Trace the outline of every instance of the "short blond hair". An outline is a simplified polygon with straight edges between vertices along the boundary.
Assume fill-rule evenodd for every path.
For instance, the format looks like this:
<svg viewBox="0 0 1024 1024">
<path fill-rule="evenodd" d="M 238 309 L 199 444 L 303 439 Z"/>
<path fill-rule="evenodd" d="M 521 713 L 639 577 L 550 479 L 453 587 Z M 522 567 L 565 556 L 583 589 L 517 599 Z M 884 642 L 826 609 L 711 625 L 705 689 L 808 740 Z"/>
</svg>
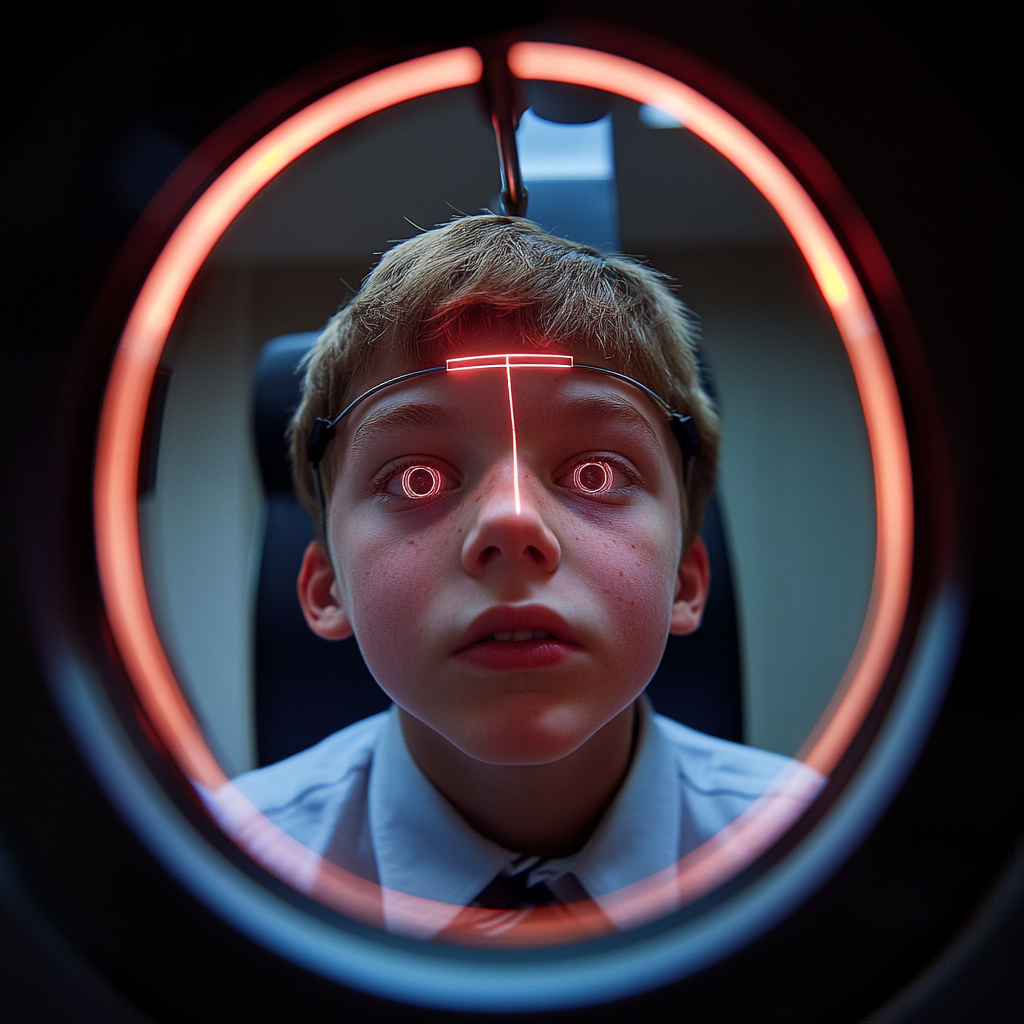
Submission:
<svg viewBox="0 0 1024 1024">
<path fill-rule="evenodd" d="M 482 214 L 460 218 L 403 242 L 386 252 L 352 300 L 331 319 L 307 357 L 303 398 L 289 426 L 293 476 L 297 495 L 320 527 L 319 509 L 305 447 L 314 420 L 334 418 L 351 398 L 355 380 L 383 361 L 416 369 L 435 364 L 442 352 L 456 350 L 461 337 L 481 328 L 509 330 L 537 347 L 581 347 L 649 387 L 678 412 L 692 417 L 702 437 L 688 488 L 683 494 L 684 545 L 687 549 L 700 527 L 706 502 L 714 487 L 721 428 L 711 400 L 701 385 L 697 355 L 698 326 L 692 314 L 673 293 L 665 276 L 627 257 L 606 255 L 592 248 L 552 236 L 527 219 Z M 326 498 L 331 494 L 338 458 L 328 451 L 321 470 Z"/>
</svg>

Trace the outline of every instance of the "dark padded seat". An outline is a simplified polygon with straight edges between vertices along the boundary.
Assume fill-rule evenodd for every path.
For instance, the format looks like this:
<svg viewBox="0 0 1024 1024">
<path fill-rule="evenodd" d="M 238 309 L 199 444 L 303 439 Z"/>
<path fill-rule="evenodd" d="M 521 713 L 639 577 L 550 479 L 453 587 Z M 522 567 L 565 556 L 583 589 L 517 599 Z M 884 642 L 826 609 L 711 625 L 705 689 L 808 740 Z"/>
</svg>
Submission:
<svg viewBox="0 0 1024 1024">
<path fill-rule="evenodd" d="M 254 424 L 260 468 L 267 503 L 256 607 L 255 652 L 255 700 L 259 765 L 267 765 L 304 749 L 342 727 L 387 708 L 390 703 L 367 670 L 354 639 L 331 643 L 314 635 L 305 624 L 296 594 L 296 577 L 303 553 L 314 534 L 312 520 L 294 496 L 284 430 L 299 400 L 301 380 L 296 366 L 315 339 L 315 333 L 280 336 L 266 343 L 257 365 L 254 388 Z M 702 530 L 711 563 L 712 587 L 702 627 L 690 637 L 670 637 L 664 658 L 647 691 L 657 711 L 702 731 L 733 740 L 742 741 L 741 683 L 735 602 L 726 541 L 716 499 L 711 497 Z"/>
</svg>

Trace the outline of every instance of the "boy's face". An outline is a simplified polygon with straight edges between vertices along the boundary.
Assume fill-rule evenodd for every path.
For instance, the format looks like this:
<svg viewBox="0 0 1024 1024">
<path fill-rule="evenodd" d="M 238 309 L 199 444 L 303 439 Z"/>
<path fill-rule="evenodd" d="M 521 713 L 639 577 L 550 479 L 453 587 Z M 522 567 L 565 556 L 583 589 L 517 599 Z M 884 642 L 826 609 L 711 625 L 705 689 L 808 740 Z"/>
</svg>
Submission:
<svg viewBox="0 0 1024 1024">
<path fill-rule="evenodd" d="M 636 389 L 598 374 L 554 369 L 512 369 L 518 472 L 514 474 L 508 382 L 504 370 L 494 368 L 430 375 L 385 391 L 356 409 L 340 430 L 328 457 L 339 460 L 327 518 L 333 569 L 319 549 L 308 551 L 298 586 L 309 624 L 321 635 L 338 639 L 354 631 L 365 659 L 377 682 L 400 707 L 473 758 L 492 764 L 544 764 L 569 755 L 639 696 L 659 664 L 668 632 L 688 633 L 698 626 L 708 586 L 707 559 L 699 540 L 682 559 L 682 525 L 678 477 L 679 451 L 662 413 Z M 487 332 L 457 354 L 527 351 L 519 340 Z M 387 365 L 358 385 L 360 390 L 413 368 Z"/>
</svg>

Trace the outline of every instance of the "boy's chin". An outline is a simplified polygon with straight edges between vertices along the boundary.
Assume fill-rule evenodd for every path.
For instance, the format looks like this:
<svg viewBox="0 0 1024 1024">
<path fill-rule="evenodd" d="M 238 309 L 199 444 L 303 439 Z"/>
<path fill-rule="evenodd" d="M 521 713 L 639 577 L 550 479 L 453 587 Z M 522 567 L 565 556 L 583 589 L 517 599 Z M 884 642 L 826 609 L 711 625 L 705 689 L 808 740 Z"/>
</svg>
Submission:
<svg viewBox="0 0 1024 1024">
<path fill-rule="evenodd" d="M 588 736 L 578 742 L 565 742 L 551 741 L 548 737 L 521 736 L 504 738 L 499 742 L 474 742 L 458 744 L 463 753 L 482 764 L 513 767 L 539 766 L 554 763 L 570 755 L 582 746 Z"/>
<path fill-rule="evenodd" d="M 498 766 L 535 766 L 553 763 L 571 755 L 582 746 L 607 723 L 575 708 L 558 706 L 544 709 L 524 708 L 520 714 L 494 714 L 481 716 L 459 735 L 446 737 L 468 756 L 480 762 Z"/>
</svg>

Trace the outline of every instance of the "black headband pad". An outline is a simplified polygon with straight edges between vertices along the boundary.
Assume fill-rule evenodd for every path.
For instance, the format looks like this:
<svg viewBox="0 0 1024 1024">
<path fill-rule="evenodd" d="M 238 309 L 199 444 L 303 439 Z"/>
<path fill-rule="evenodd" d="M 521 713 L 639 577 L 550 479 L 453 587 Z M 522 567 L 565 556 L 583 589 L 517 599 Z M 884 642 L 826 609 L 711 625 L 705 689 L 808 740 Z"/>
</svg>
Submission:
<svg viewBox="0 0 1024 1024">
<path fill-rule="evenodd" d="M 312 465 L 319 466 L 325 454 L 327 446 L 336 434 L 336 424 L 319 416 L 314 422 L 310 430 L 307 440 L 307 456 Z"/>
</svg>

